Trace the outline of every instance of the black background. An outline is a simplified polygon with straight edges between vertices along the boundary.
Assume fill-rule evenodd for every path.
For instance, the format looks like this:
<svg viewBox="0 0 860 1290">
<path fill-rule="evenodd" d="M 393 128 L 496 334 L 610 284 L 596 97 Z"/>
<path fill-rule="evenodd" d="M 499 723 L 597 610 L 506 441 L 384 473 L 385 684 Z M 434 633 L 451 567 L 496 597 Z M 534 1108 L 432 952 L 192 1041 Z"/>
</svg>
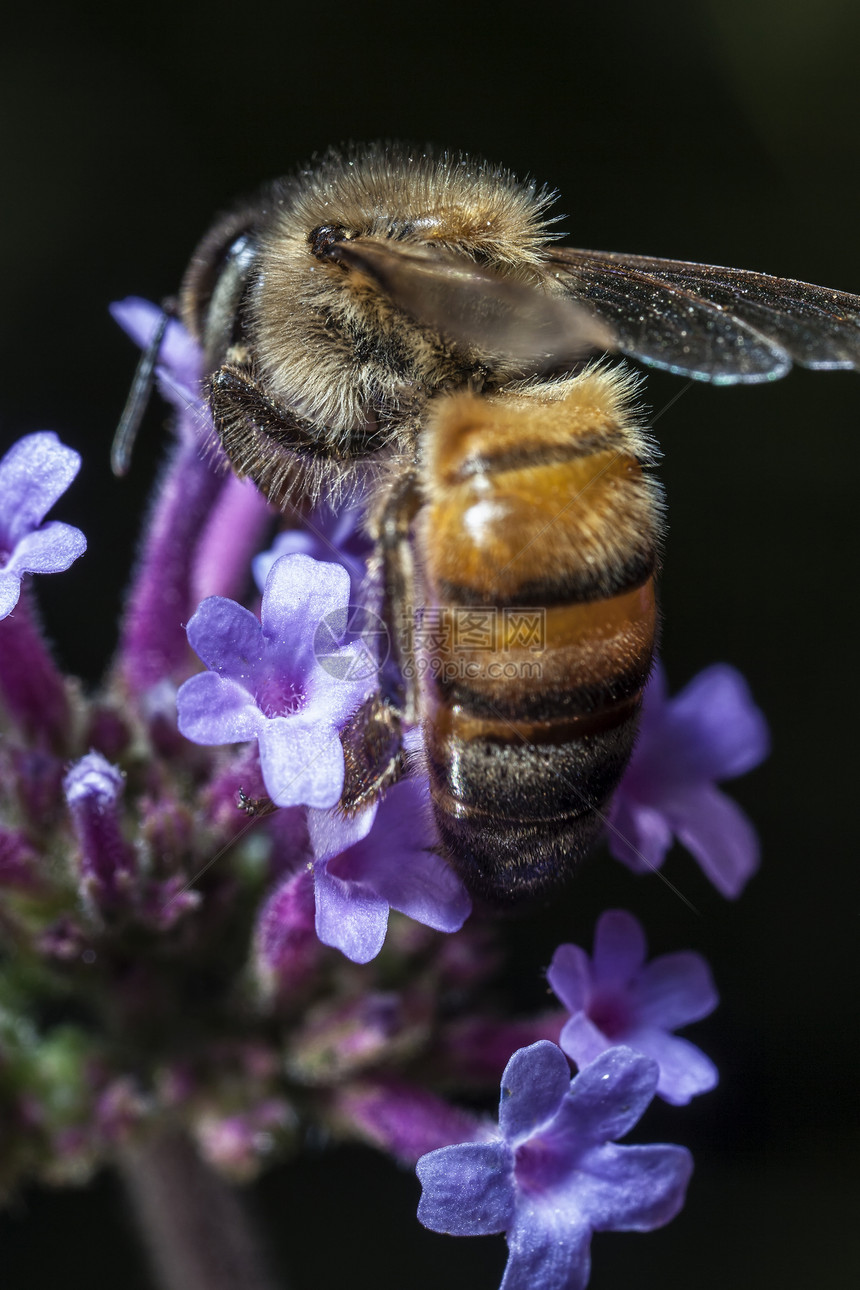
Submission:
<svg viewBox="0 0 860 1290">
<path fill-rule="evenodd" d="M 109 443 L 136 356 L 106 314 L 107 301 L 131 293 L 158 299 L 174 291 L 192 247 L 219 207 L 333 142 L 392 136 L 477 152 L 558 187 L 571 243 L 743 266 L 859 291 L 858 211 L 860 10 L 852 0 L 767 0 L 506 6 L 282 5 L 148 2 L 103 18 L 92 5 L 41 4 L 28 29 L 5 25 L 0 56 L 3 156 L 0 440 L 48 427 L 85 454 L 84 470 L 56 514 L 84 528 L 91 548 L 71 572 L 40 584 L 39 597 L 65 665 L 92 680 L 109 656 L 143 502 L 163 445 L 156 412 L 127 482 L 111 480 Z M 698 1163 L 685 1213 L 660 1234 L 596 1237 L 592 1287 L 660 1287 L 672 1276 L 700 1288 L 857 1284 L 860 1273 L 858 1153 L 856 730 L 856 537 L 860 382 L 855 374 L 796 372 L 772 387 L 687 390 L 659 420 L 670 527 L 663 585 L 664 655 L 674 687 L 719 658 L 741 667 L 772 724 L 775 751 L 766 766 L 731 789 L 761 830 L 764 867 L 737 905 L 721 900 L 680 852 L 666 869 L 697 912 L 656 880 L 636 880 L 611 860 L 596 861 L 550 916 L 515 925 L 524 1002 L 541 1003 L 540 970 L 561 938 L 587 943 L 599 910 L 620 903 L 643 917 L 655 951 L 694 946 L 710 957 L 724 1001 L 692 1034 L 721 1066 L 721 1088 L 686 1109 L 652 1108 L 641 1139 L 683 1141 Z M 495 1289 L 505 1257 L 501 1239 L 459 1241 L 425 1233 L 413 1218 L 418 1184 L 372 1152 L 348 1149 L 309 1155 L 270 1174 L 256 1192 L 291 1290 L 340 1286 Z M 6 1287 L 150 1286 L 117 1187 L 106 1174 L 88 1191 L 64 1194 L 29 1191 L 0 1222 L 0 1259 Z M 647 394 L 656 413 L 681 389 L 678 379 L 654 373 Z"/>
</svg>

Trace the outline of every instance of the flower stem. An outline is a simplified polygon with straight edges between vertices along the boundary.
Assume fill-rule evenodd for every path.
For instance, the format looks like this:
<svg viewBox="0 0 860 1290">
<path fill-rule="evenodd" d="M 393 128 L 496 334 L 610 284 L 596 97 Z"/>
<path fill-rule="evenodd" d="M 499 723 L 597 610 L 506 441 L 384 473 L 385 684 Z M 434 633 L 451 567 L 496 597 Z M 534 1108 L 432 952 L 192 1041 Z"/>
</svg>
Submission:
<svg viewBox="0 0 860 1290">
<path fill-rule="evenodd" d="M 142 550 L 140 562 L 124 616 L 119 655 L 121 672 L 132 694 L 140 696 L 165 677 L 173 677 L 193 669 L 184 626 L 194 608 L 191 603 L 190 570 L 192 556 L 211 509 L 225 481 L 201 456 L 197 442 L 191 439 L 176 443 L 161 481 Z"/>
<path fill-rule="evenodd" d="M 188 1139 L 177 1134 L 163 1136 L 126 1150 L 121 1161 L 122 1176 L 152 1263 L 158 1290 L 263 1290 L 275 1290 L 276 1284 L 265 1268 L 254 1227 L 238 1193 L 218 1177 L 199 1156 Z"/>
</svg>

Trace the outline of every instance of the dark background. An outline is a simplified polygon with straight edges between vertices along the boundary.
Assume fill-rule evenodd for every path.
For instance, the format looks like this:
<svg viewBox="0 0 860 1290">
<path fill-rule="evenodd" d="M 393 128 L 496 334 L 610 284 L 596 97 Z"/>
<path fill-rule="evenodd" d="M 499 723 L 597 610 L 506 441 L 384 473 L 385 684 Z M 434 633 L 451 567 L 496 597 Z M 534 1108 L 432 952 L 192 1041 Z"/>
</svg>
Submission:
<svg viewBox="0 0 860 1290">
<path fill-rule="evenodd" d="M 107 451 L 136 357 L 105 311 L 109 300 L 133 293 L 158 299 L 174 291 L 189 253 L 219 207 L 333 142 L 392 136 L 474 151 L 558 187 L 572 243 L 751 267 L 860 292 L 858 224 L 860 10 L 854 0 L 724 0 L 555 6 L 346 6 L 147 2 L 104 20 L 91 5 L 41 4 L 26 31 L 5 25 L 0 53 L 3 153 L 0 439 L 4 446 L 25 431 L 51 427 L 85 455 L 84 470 L 57 513 L 85 529 L 91 548 L 75 568 L 38 589 L 65 664 L 92 680 L 109 656 L 144 499 L 163 445 L 156 412 L 127 482 L 110 479 Z M 515 926 L 525 999 L 541 1003 L 540 969 L 560 939 L 587 941 L 599 910 L 620 903 L 643 917 L 655 951 L 694 946 L 710 957 L 724 999 L 720 1010 L 692 1034 L 721 1066 L 721 1088 L 685 1110 L 657 1106 L 646 1117 L 642 1139 L 684 1141 L 696 1152 L 697 1170 L 683 1216 L 657 1235 L 595 1238 L 593 1290 L 632 1283 L 644 1290 L 682 1279 L 703 1289 L 856 1285 L 860 1279 L 860 1110 L 857 1097 L 858 895 L 856 842 L 856 536 L 860 382 L 855 374 L 796 372 L 772 387 L 688 390 L 659 421 L 671 523 L 663 584 L 665 658 L 674 687 L 719 658 L 741 667 L 772 724 L 775 750 L 767 766 L 732 788 L 762 832 L 764 867 L 737 905 L 721 900 L 680 852 L 666 870 L 697 911 L 693 912 L 657 880 L 636 880 L 611 860 L 593 864 L 552 916 Z M 459 1241 L 425 1233 L 413 1218 L 418 1186 L 378 1155 L 353 1149 L 306 1157 L 267 1176 L 257 1192 L 292 1290 L 341 1286 L 495 1289 L 504 1260 L 502 1239 Z M 149 1286 L 115 1181 L 107 1175 L 83 1193 L 28 1192 L 0 1223 L 0 1261 L 9 1290 L 122 1284 L 132 1290 Z M 656 413 L 681 389 L 678 379 L 654 373 L 647 395 Z"/>
</svg>

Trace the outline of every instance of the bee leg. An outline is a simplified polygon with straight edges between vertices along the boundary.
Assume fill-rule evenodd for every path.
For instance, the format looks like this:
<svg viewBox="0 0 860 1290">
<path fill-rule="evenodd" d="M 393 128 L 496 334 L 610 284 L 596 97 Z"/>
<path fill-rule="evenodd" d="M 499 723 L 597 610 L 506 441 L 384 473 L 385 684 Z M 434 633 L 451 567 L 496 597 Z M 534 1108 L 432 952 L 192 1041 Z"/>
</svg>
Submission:
<svg viewBox="0 0 860 1290">
<path fill-rule="evenodd" d="M 385 500 L 371 527 L 376 544 L 376 557 L 381 567 L 382 593 L 381 613 L 388 635 L 389 657 L 379 659 L 378 689 L 352 717 L 340 735 L 345 759 L 345 783 L 339 806 L 344 813 L 355 812 L 379 796 L 404 774 L 403 726 L 418 721 L 418 679 L 414 653 L 415 569 L 409 534 L 415 516 L 422 503 L 416 475 L 405 475 Z"/>
<path fill-rule="evenodd" d="M 383 592 L 382 615 L 390 637 L 392 660 L 397 670 L 398 699 L 404 724 L 415 724 L 418 719 L 418 675 L 415 648 L 416 573 L 412 545 L 409 539 L 411 526 L 423 502 L 417 476 L 411 473 L 404 476 L 386 499 L 375 519 L 374 534 L 382 567 Z"/>
<path fill-rule="evenodd" d="M 409 531 L 421 502 L 416 476 L 409 474 L 387 496 L 371 526 L 376 545 L 376 562 L 380 570 L 382 586 L 381 613 L 387 634 L 388 656 L 378 658 L 378 687 L 340 732 L 345 761 L 345 782 L 338 809 L 349 815 L 373 801 L 404 775 L 403 725 L 417 722 L 418 702 L 417 673 L 414 664 L 414 567 Z"/>
<path fill-rule="evenodd" d="M 348 485 L 359 467 L 358 456 L 345 451 L 333 452 L 327 429 L 313 423 L 270 396 L 256 378 L 249 363 L 225 363 L 210 379 L 209 400 L 217 435 L 236 472 L 241 476 L 249 476 L 273 503 L 283 510 L 304 500 L 316 500 L 324 487 L 330 491 L 341 483 Z"/>
<path fill-rule="evenodd" d="M 372 802 L 403 775 L 405 766 L 402 744 L 402 724 L 399 710 L 380 692 L 375 692 L 355 713 L 341 732 L 345 763 L 345 779 L 339 807 L 343 813 L 352 814 Z"/>
</svg>

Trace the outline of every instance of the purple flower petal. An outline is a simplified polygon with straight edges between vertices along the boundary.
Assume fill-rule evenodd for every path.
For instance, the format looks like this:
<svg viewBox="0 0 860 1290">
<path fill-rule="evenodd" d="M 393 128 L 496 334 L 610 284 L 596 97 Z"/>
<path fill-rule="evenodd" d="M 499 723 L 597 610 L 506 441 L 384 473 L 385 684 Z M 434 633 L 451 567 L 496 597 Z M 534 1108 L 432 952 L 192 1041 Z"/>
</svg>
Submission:
<svg viewBox="0 0 860 1290">
<path fill-rule="evenodd" d="M 406 779 L 389 790 L 383 801 L 351 817 L 344 817 L 337 811 L 309 813 L 309 833 L 315 857 L 314 871 L 318 882 L 317 908 L 325 910 L 325 926 L 331 928 L 328 906 L 333 897 L 327 884 L 337 882 L 338 899 L 345 904 L 352 891 L 350 944 L 361 943 L 360 953 L 367 954 L 371 945 L 382 948 L 389 906 L 434 929 L 447 932 L 459 930 L 471 910 L 471 903 L 457 875 L 440 857 L 428 849 L 434 841 L 430 816 L 425 812 L 426 785 Z M 363 935 L 356 926 L 365 910 L 373 923 Z M 340 939 L 326 939 L 327 944 L 336 944 L 355 961 L 359 961 Z M 385 921 L 380 920 L 380 902 L 385 906 Z"/>
<path fill-rule="evenodd" d="M 725 895 L 736 896 L 757 865 L 757 844 L 753 830 L 740 811 L 718 793 L 712 781 L 737 775 L 757 764 L 767 754 L 769 739 L 765 720 L 753 702 L 742 676 L 727 665 L 717 665 L 700 674 L 674 699 L 666 699 L 659 670 L 646 691 L 641 736 L 612 804 L 607 839 L 610 852 L 637 871 L 660 866 L 674 834 L 699 861 L 706 873 Z"/>
<path fill-rule="evenodd" d="M 328 506 L 323 505 L 303 520 L 304 527 L 282 531 L 276 537 L 271 548 L 255 557 L 253 564 L 253 572 L 258 588 L 262 591 L 272 564 L 282 555 L 300 553 L 325 562 L 336 561 L 344 566 L 349 574 L 351 586 L 350 599 L 352 603 L 360 604 L 360 594 L 366 571 L 366 560 L 371 548 L 369 540 L 363 537 L 358 528 L 361 508 L 334 513 Z"/>
<path fill-rule="evenodd" d="M 612 1044 L 609 1038 L 587 1015 L 583 1010 L 575 1012 L 562 1029 L 559 1038 L 560 1048 L 569 1056 L 580 1070 L 592 1062 Z"/>
<path fill-rule="evenodd" d="M 577 1012 L 587 1006 L 591 988 L 591 966 L 588 956 L 579 946 L 565 944 L 557 948 L 547 973 L 547 978 L 551 988 L 559 999 L 571 1013 Z"/>
<path fill-rule="evenodd" d="M 657 1074 L 656 1064 L 625 1048 L 610 1049 L 568 1084 L 564 1055 L 553 1045 L 543 1041 L 514 1054 L 503 1077 L 500 1111 L 506 1143 L 460 1145 L 434 1152 L 418 1161 L 418 1174 L 425 1188 L 418 1216 L 428 1227 L 457 1234 L 482 1234 L 505 1229 L 510 1253 L 502 1285 L 505 1290 L 584 1290 L 589 1274 L 589 1243 L 592 1230 L 646 1230 L 668 1221 L 680 1208 L 691 1169 L 690 1156 L 681 1148 L 668 1145 L 619 1147 L 607 1140 L 632 1128 L 653 1095 Z"/>
<path fill-rule="evenodd" d="M 506 1140 L 514 1144 L 531 1136 L 555 1116 L 571 1084 L 569 1064 L 560 1049 L 548 1041 L 540 1041 L 524 1049 L 520 1049 L 511 1058 L 502 1077 L 499 1125 Z"/>
<path fill-rule="evenodd" d="M 646 1025 L 655 1024 L 665 1030 L 672 1030 L 700 1019 L 710 1014 L 717 1005 L 719 1000 L 710 970 L 701 955 L 690 952 L 680 952 L 661 956 L 644 966 L 635 987 L 639 1023 Z"/>
<path fill-rule="evenodd" d="M 46 514 L 68 488 L 80 469 L 81 459 L 78 453 L 62 444 L 54 432 L 44 431 L 26 435 L 16 442 L 0 460 L 0 547 L 9 551 L 25 536 L 40 525 Z"/>
<path fill-rule="evenodd" d="M 304 686 L 307 703 L 319 714 L 320 719 L 326 719 L 335 725 L 342 726 L 346 719 L 357 710 L 368 696 L 377 679 L 377 668 L 357 644 L 348 644 L 339 648 L 335 655 L 326 659 L 326 666 L 321 666 L 317 661 L 308 664 L 304 679 Z"/>
<path fill-rule="evenodd" d="M 339 553 L 333 548 L 333 544 L 322 541 L 316 534 L 305 529 L 290 529 L 278 533 L 269 549 L 256 555 L 252 562 L 252 572 L 256 586 L 262 594 L 269 574 L 278 559 L 285 555 L 304 555 L 319 561 L 340 559 Z"/>
<path fill-rule="evenodd" d="M 327 674 L 313 656 L 317 620 L 326 608 L 334 616 L 344 611 L 349 582 L 345 571 L 335 566 L 323 566 L 304 556 L 285 556 L 272 568 L 262 600 L 262 625 L 243 607 L 221 597 L 209 597 L 189 622 L 188 637 L 200 657 L 208 663 L 209 672 L 184 684 L 179 696 L 181 731 L 201 743 L 239 741 L 255 737 L 259 740 L 261 771 L 267 792 L 277 806 L 303 805 L 320 809 L 334 806 L 342 791 L 345 771 L 344 756 L 338 729 L 358 706 L 367 691 L 367 680 L 357 685 Z"/>
<path fill-rule="evenodd" d="M 22 576 L 31 573 L 62 572 L 86 550 L 86 539 L 78 529 L 60 522 L 42 523 L 44 516 L 67 488 L 78 472 L 81 460 L 79 454 L 61 444 L 54 432 L 38 432 L 23 437 L 13 445 L 0 461 L 0 619 L 7 617 L 18 602 Z"/>
<path fill-rule="evenodd" d="M 689 778 L 719 780 L 733 778 L 755 767 L 769 754 L 770 740 L 767 724 L 753 700 L 747 683 L 737 670 L 725 664 L 716 664 L 697 675 L 674 699 L 671 710 L 673 727 L 677 741 L 674 753 L 679 764 L 683 764 Z"/>
<path fill-rule="evenodd" d="M 660 868 L 672 843 L 673 837 L 672 830 L 665 817 L 659 809 L 638 802 L 627 794 L 622 783 L 611 804 L 609 816 L 609 830 L 607 834 L 607 844 L 611 854 L 635 872 L 646 873 Z"/>
<path fill-rule="evenodd" d="M 717 1068 L 700 1049 L 685 1039 L 669 1034 L 656 1026 L 633 1031 L 628 1037 L 630 1046 L 657 1062 L 660 1070 L 656 1093 L 672 1105 L 686 1105 L 695 1097 L 714 1088 L 720 1079 Z"/>
<path fill-rule="evenodd" d="M 419 1222 L 432 1230 L 455 1235 L 486 1235 L 505 1231 L 512 1222 L 514 1214 L 513 1158 L 509 1149 L 503 1142 L 466 1144 L 444 1147 L 425 1155 L 419 1160 L 416 1171 L 424 1189 L 418 1209 Z"/>
<path fill-rule="evenodd" d="M 214 596 L 203 601 L 188 623 L 187 632 L 189 643 L 205 665 L 212 672 L 231 677 L 252 693 L 256 689 L 264 648 L 264 644 L 260 622 L 251 612 L 230 599 Z"/>
<path fill-rule="evenodd" d="M 315 866 L 316 932 L 320 941 L 338 949 L 353 962 L 362 964 L 369 962 L 377 956 L 383 945 L 387 929 L 389 907 L 386 901 L 353 882 L 345 881 L 329 874 L 326 866 Z"/>
<path fill-rule="evenodd" d="M 569 1096 L 562 1105 L 554 1131 L 584 1144 L 605 1142 L 623 1136 L 635 1125 L 650 1102 L 656 1089 L 659 1074 L 657 1064 L 627 1047 L 620 1046 L 609 1049 L 579 1073 L 573 1082 Z"/>
<path fill-rule="evenodd" d="M 447 933 L 459 930 L 471 911 L 471 902 L 460 880 L 450 866 L 429 848 L 435 842 L 426 783 L 416 780 L 404 780 L 388 791 L 379 820 L 379 834 L 360 847 L 358 837 L 351 848 L 330 865 L 330 870 L 345 878 L 364 883 L 385 899 L 391 907 L 425 925 Z"/>
<path fill-rule="evenodd" d="M 591 1228 L 576 1217 L 576 1206 L 563 1207 L 533 1197 L 519 1201 L 515 1222 L 508 1235 L 509 1258 L 499 1290 L 584 1290 L 590 1275 L 590 1246 Z"/>
<path fill-rule="evenodd" d="M 621 1146 L 606 1144 L 592 1150 L 581 1162 L 581 1176 L 576 1177 L 576 1200 L 593 1230 L 628 1230 L 647 1231 L 663 1225 L 676 1216 L 683 1204 L 686 1187 L 692 1172 L 692 1157 L 683 1147 L 665 1144 L 638 1146 Z"/>
<path fill-rule="evenodd" d="M 316 630 L 325 619 L 333 622 L 342 620 L 345 627 L 350 585 L 348 575 L 340 564 L 316 562 L 307 556 L 298 554 L 279 559 L 272 567 L 266 580 L 262 612 L 262 631 L 267 638 L 285 640 L 294 634 L 301 639 L 306 649 L 310 652 Z"/>
<path fill-rule="evenodd" d="M 379 802 L 373 802 L 370 806 L 352 816 L 346 816 L 337 810 L 313 811 L 308 812 L 308 824 L 310 841 L 317 864 L 323 863 L 355 846 L 368 836 L 376 818 Z"/>
<path fill-rule="evenodd" d="M 289 657 L 291 668 L 303 675 L 303 687 L 308 702 L 323 720 L 339 725 L 358 708 L 376 682 L 377 666 L 360 640 L 340 644 L 349 623 L 349 576 L 340 565 L 319 563 L 306 556 L 297 554 L 280 558 L 271 568 L 265 584 L 262 615 L 263 634 L 274 651 L 283 651 L 282 642 L 290 642 Z"/>
<path fill-rule="evenodd" d="M 265 718 L 248 692 L 240 683 L 212 672 L 205 672 L 192 677 L 181 686 L 176 697 L 179 730 L 187 738 L 202 745 L 216 745 L 247 741 L 259 737 L 265 726 Z"/>
<path fill-rule="evenodd" d="M 385 850 L 378 852 L 372 872 L 373 886 L 391 907 L 423 925 L 448 933 L 459 931 L 471 911 L 471 902 L 462 883 L 450 865 L 436 854 L 426 851 L 411 856 L 405 863 L 402 855 L 398 858 L 394 850 Z"/>
<path fill-rule="evenodd" d="M 18 577 L 27 573 L 48 573 L 65 571 L 87 548 L 86 539 L 81 531 L 69 524 L 53 521 L 21 537 L 16 544 L 7 563 L 0 571 L 0 577 L 11 575 Z"/>
<path fill-rule="evenodd" d="M 0 621 L 8 616 L 18 602 L 20 595 L 20 576 L 15 573 L 9 573 L 4 569 L 0 569 Z"/>
<path fill-rule="evenodd" d="M 593 954 L 594 972 L 604 985 L 612 985 L 628 981 L 630 977 L 640 970 L 645 962 L 647 947 L 643 930 L 637 919 L 624 910 L 609 910 L 602 915 L 596 927 Z"/>
<path fill-rule="evenodd" d="M 759 866 L 759 847 L 756 833 L 740 808 L 717 789 L 707 786 L 686 792 L 683 800 L 667 806 L 667 816 L 671 820 L 680 841 L 697 860 L 706 874 L 722 894 L 729 898 L 736 898 Z"/>
<path fill-rule="evenodd" d="M 260 759 L 263 778 L 269 795 L 277 806 L 305 805 L 316 808 L 332 807 L 339 799 L 343 788 L 345 770 L 343 748 L 336 732 L 331 726 L 321 723 L 314 713 L 302 713 L 292 717 L 273 718 L 264 723 L 259 731 Z"/>
</svg>

